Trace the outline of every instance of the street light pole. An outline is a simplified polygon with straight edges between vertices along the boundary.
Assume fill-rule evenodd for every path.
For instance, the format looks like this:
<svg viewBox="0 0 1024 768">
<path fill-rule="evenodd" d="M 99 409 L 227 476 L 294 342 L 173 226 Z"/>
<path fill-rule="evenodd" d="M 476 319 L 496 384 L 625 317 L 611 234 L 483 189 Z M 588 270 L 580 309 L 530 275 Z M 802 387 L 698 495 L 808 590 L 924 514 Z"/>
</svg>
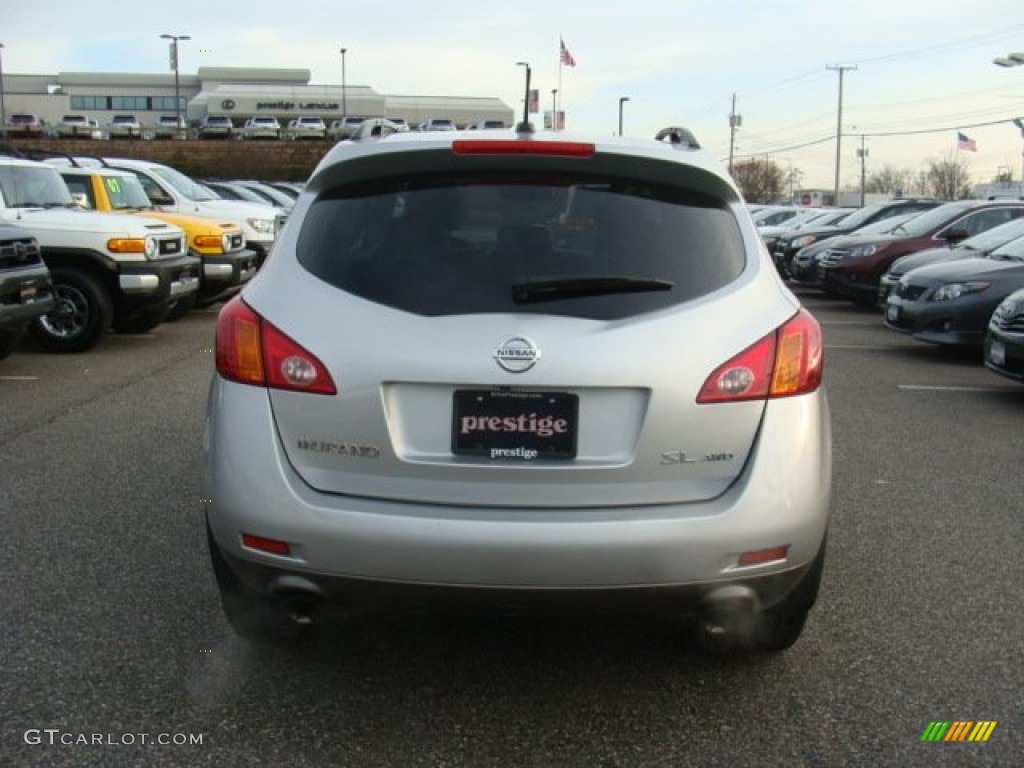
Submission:
<svg viewBox="0 0 1024 768">
<path fill-rule="evenodd" d="M 342 59 L 342 118 L 347 117 L 346 83 L 346 73 L 345 58 L 347 50 L 345 47 L 339 49 Z"/>
<path fill-rule="evenodd" d="M 558 89 L 552 89 L 551 93 L 552 95 L 552 130 L 556 131 L 559 130 L 557 103 L 557 97 Z"/>
<path fill-rule="evenodd" d="M 175 77 L 175 104 L 176 126 L 176 133 L 180 139 L 182 133 L 182 124 L 180 92 L 179 71 L 178 46 L 178 41 L 191 40 L 190 36 L 184 35 L 161 34 L 160 38 L 171 40 L 171 62 Z"/>
<path fill-rule="evenodd" d="M 521 66 L 525 67 L 525 90 L 524 97 L 523 118 L 521 124 L 517 127 L 517 131 L 523 132 L 529 130 L 529 108 L 530 92 L 531 70 L 529 63 L 524 61 L 516 62 L 517 66 Z"/>
<path fill-rule="evenodd" d="M 623 107 L 624 103 L 630 100 L 630 97 L 620 97 L 618 101 L 618 135 L 621 137 L 623 134 Z"/>
<path fill-rule="evenodd" d="M 861 168 L 860 193 L 860 205 L 864 208 L 865 202 L 866 174 L 866 159 L 869 153 L 865 146 L 865 135 L 861 133 L 861 147 L 857 151 L 857 155 L 860 160 Z"/>
<path fill-rule="evenodd" d="M 7 130 L 6 127 L 6 118 L 4 100 L 4 88 L 2 62 L 2 52 L 4 48 L 4 44 L 0 42 L 0 136 L 6 139 Z"/>
</svg>

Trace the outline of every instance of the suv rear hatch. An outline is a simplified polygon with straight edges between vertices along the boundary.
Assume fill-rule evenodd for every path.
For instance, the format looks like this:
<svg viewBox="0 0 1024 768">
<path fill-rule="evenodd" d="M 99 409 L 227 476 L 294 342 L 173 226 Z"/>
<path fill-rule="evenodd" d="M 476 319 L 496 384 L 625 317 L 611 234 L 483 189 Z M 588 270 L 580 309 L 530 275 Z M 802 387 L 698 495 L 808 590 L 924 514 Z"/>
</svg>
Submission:
<svg viewBox="0 0 1024 768">
<path fill-rule="evenodd" d="M 273 296 L 303 296 L 302 301 L 261 304 L 258 285 L 248 298 L 286 336 L 319 359 L 338 387 L 334 397 L 271 388 L 270 399 L 283 450 L 300 477 L 319 491 L 417 503 L 541 508 L 675 503 L 715 498 L 737 480 L 755 444 L 766 400 L 697 404 L 698 395 L 713 371 L 789 319 L 797 309 L 759 258 L 736 218 L 741 207 L 732 188 L 699 167 L 619 153 L 566 156 L 483 156 L 474 154 L 475 140 L 447 147 L 366 157 L 330 167 L 306 186 L 316 195 L 293 244 L 303 270 L 275 271 Z"/>
</svg>

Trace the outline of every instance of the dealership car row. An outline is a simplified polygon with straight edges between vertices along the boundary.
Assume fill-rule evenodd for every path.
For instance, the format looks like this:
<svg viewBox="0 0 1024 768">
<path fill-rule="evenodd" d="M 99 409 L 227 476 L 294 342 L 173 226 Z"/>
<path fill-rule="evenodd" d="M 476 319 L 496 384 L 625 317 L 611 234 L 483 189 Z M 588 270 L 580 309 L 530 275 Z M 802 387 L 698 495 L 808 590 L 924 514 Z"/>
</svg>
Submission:
<svg viewBox="0 0 1024 768">
<path fill-rule="evenodd" d="M 943 201 L 924 199 L 896 199 L 855 210 L 826 225 L 823 217 L 799 220 L 789 229 L 761 226 L 762 237 L 782 277 L 795 287 L 819 290 L 829 295 L 880 309 L 884 326 L 920 341 L 943 346 L 979 349 L 984 365 L 999 374 L 1024 382 L 1024 200 L 1010 199 Z M 754 213 L 755 219 L 781 215 L 760 210 Z"/>
<path fill-rule="evenodd" d="M 0 149 L 0 359 L 14 352 L 26 331 L 45 350 L 61 353 L 86 352 L 110 332 L 143 334 L 162 322 L 177 320 L 194 307 L 205 307 L 232 297 L 249 281 L 266 258 L 287 216 L 287 209 L 257 195 L 254 201 L 226 200 L 172 168 L 147 161 L 112 158 L 77 158 L 57 153 L 35 153 L 30 157 L 10 147 Z M 279 185 L 275 192 L 279 202 L 297 195 L 296 185 Z M 246 182 L 249 188 L 261 187 L 257 182 Z"/>
</svg>

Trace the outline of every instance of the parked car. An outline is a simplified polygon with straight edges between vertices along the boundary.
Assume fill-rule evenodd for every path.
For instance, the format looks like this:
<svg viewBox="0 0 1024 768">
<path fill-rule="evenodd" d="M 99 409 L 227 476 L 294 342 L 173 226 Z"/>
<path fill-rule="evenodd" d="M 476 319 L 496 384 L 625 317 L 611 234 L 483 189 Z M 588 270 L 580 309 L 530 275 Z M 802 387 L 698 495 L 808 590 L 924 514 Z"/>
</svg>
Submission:
<svg viewBox="0 0 1024 768">
<path fill-rule="evenodd" d="M 809 210 L 787 205 L 781 206 L 767 206 L 751 214 L 753 221 L 758 228 L 781 225 L 790 220 L 801 215 L 801 211 Z"/>
<path fill-rule="evenodd" d="M 265 206 L 230 200 L 217 199 L 209 190 L 174 168 L 152 161 L 122 158 L 104 158 L 100 161 L 109 166 L 131 171 L 138 177 L 152 205 L 161 210 L 202 215 L 233 222 L 241 227 L 248 247 L 257 252 L 259 264 L 266 259 L 286 219 L 284 214 Z"/>
<path fill-rule="evenodd" d="M 126 114 L 114 115 L 108 125 L 108 133 L 111 139 L 126 138 L 141 138 L 142 134 L 142 127 L 138 120 L 134 115 Z"/>
<path fill-rule="evenodd" d="M 0 360 L 9 356 L 16 348 L 27 326 L 54 308 L 51 274 L 43 261 L 38 241 L 29 231 L 13 225 L 0 223 Z"/>
<path fill-rule="evenodd" d="M 287 182 L 272 181 L 267 183 L 268 185 L 290 196 L 293 200 L 297 200 L 304 186 L 302 183 Z"/>
<path fill-rule="evenodd" d="M 37 239 L 42 250 L 42 258 L 51 274 L 55 302 L 52 310 L 33 321 L 28 333 L 43 348 L 56 353 L 79 353 L 94 347 L 111 328 L 120 333 L 142 333 L 160 323 L 171 302 L 197 291 L 199 261 L 187 255 L 184 233 L 179 228 L 151 218 L 121 214 L 101 214 L 76 207 L 63 180 L 54 166 L 17 157 L 5 157 L 0 165 L 0 220 L 15 221 Z"/>
<path fill-rule="evenodd" d="M 269 139 L 279 139 L 281 131 L 280 125 L 277 119 L 273 117 L 259 116 L 249 118 L 244 125 L 240 137 L 246 140 Z"/>
<path fill-rule="evenodd" d="M 346 117 L 332 121 L 327 132 L 327 137 L 336 141 L 350 138 L 353 133 L 366 118 L 365 116 L 346 116 Z"/>
<path fill-rule="evenodd" d="M 232 222 L 209 217 L 162 211 L 153 207 L 137 176 L 130 172 L 107 167 L 82 167 L 74 165 L 61 167 L 60 172 L 73 198 L 81 201 L 85 209 L 103 212 L 127 213 L 158 219 L 180 228 L 185 234 L 188 254 L 200 260 L 199 283 L 197 292 L 171 302 L 163 321 L 173 321 L 179 319 L 195 306 L 205 307 L 232 297 L 256 273 L 258 257 L 255 251 L 246 248 L 245 237 L 240 227 Z"/>
<path fill-rule="evenodd" d="M 237 180 L 232 183 L 250 190 L 270 204 L 287 212 L 293 208 L 295 203 L 295 198 L 279 190 L 268 184 L 254 180 Z"/>
<path fill-rule="evenodd" d="M 971 236 L 1024 215 L 1024 201 L 990 201 L 966 200 L 945 204 L 914 217 L 886 235 L 875 236 L 851 235 L 838 239 L 822 256 L 819 266 L 823 275 L 823 286 L 864 306 L 876 304 L 881 276 L 896 259 L 906 254 L 943 244 L 954 245 Z"/>
<path fill-rule="evenodd" d="M 758 233 L 770 254 L 775 242 L 783 233 L 791 231 L 799 226 L 823 215 L 826 211 L 816 208 L 802 208 L 793 216 L 778 224 L 770 225 L 758 225 Z"/>
<path fill-rule="evenodd" d="M 968 258 L 985 256 L 1001 246 L 1019 237 L 1024 236 L 1024 217 L 1020 217 L 968 238 L 953 247 L 943 246 L 921 250 L 899 258 L 891 264 L 880 280 L 878 295 L 878 305 L 884 309 L 888 297 L 904 274 L 923 266 Z"/>
<path fill-rule="evenodd" d="M 59 137 L 64 138 L 93 138 L 93 127 L 88 117 L 84 115 L 64 115 L 57 125 L 57 132 Z"/>
<path fill-rule="evenodd" d="M 6 124 L 6 133 L 13 138 L 41 138 L 44 134 L 44 123 L 38 115 L 27 113 L 15 113 L 8 116 Z"/>
<path fill-rule="evenodd" d="M 999 305 L 992 315 L 986 332 L 984 344 L 984 365 L 1002 376 L 1024 382 L 1024 290 L 1018 290 L 1007 296 Z"/>
<path fill-rule="evenodd" d="M 234 127 L 231 119 L 227 116 L 207 115 L 201 122 L 198 131 L 198 135 L 200 139 L 216 139 L 214 138 L 227 139 L 232 138 L 234 134 Z"/>
<path fill-rule="evenodd" d="M 820 260 L 833 243 L 841 239 L 842 235 L 835 235 L 827 238 L 819 236 L 814 242 L 798 251 L 788 265 L 788 279 L 795 286 L 824 289 L 821 270 L 819 268 Z M 922 211 L 916 210 L 877 220 L 856 230 L 856 234 L 863 235 L 887 234 L 905 222 L 920 214 Z"/>
<path fill-rule="evenodd" d="M 272 207 L 274 206 L 268 199 L 260 195 L 255 191 L 233 181 L 217 180 L 202 180 L 202 186 L 214 192 L 220 199 L 242 201 L 249 203 Z"/>
<path fill-rule="evenodd" d="M 505 129 L 509 127 L 503 120 L 486 119 L 478 122 L 469 127 L 478 130 Z"/>
<path fill-rule="evenodd" d="M 418 128 L 419 131 L 455 131 L 456 127 L 454 121 L 448 118 L 429 118 L 421 122 Z"/>
<path fill-rule="evenodd" d="M 186 121 L 184 117 L 179 118 L 174 115 L 160 115 L 152 127 L 152 134 L 155 139 L 171 139 L 181 137 L 185 137 L 187 129 Z"/>
<path fill-rule="evenodd" d="M 820 327 L 778 279 L 728 171 L 685 130 L 673 127 L 653 141 L 564 133 L 478 136 L 410 132 L 337 144 L 309 178 L 302 204 L 262 272 L 219 315 L 204 444 L 204 487 L 211 559 L 228 620 L 243 636 L 275 639 L 315 630 L 322 611 L 384 585 L 416 599 L 478 590 L 497 603 L 506 595 L 635 601 L 661 595 L 672 613 L 693 612 L 703 643 L 778 652 L 796 642 L 818 591 L 823 568 L 831 489 L 831 446 Z M 575 204 L 594 213 L 589 239 L 575 238 L 573 252 L 558 250 L 561 212 Z"/>
<path fill-rule="evenodd" d="M 887 299 L 885 321 L 887 328 L 907 333 L 919 341 L 952 346 L 982 346 L 991 315 L 1006 296 L 1024 287 L 1024 235 L 991 251 L 987 256 L 966 258 L 917 268 L 903 275 Z"/>
<path fill-rule="evenodd" d="M 289 121 L 288 125 L 282 137 L 292 140 L 309 139 L 325 139 L 327 134 L 327 129 L 323 120 L 318 117 L 303 116 Z"/>
<path fill-rule="evenodd" d="M 900 198 L 881 203 L 869 205 L 858 209 L 838 223 L 803 230 L 797 233 L 780 237 L 776 242 L 773 252 L 773 259 L 781 274 L 791 273 L 790 264 L 798 251 L 825 239 L 849 234 L 877 221 L 906 213 L 924 211 L 938 206 L 941 202 L 927 198 Z"/>
</svg>

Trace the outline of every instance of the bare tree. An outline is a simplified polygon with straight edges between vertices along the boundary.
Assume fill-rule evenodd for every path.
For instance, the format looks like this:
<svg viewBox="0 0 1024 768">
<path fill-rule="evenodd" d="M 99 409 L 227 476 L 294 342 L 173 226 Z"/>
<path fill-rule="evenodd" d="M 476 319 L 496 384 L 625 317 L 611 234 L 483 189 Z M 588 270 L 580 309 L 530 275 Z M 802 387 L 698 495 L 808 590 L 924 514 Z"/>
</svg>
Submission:
<svg viewBox="0 0 1024 768">
<path fill-rule="evenodd" d="M 900 194 L 904 195 L 913 194 L 915 175 L 914 171 L 907 169 L 898 169 L 887 165 L 880 170 L 874 172 L 868 177 L 865 187 L 867 192 L 894 195 Z"/>
<path fill-rule="evenodd" d="M 733 177 L 748 202 L 763 203 L 774 203 L 784 196 L 784 173 L 781 167 L 773 161 L 767 159 L 763 160 L 755 158 L 740 162 L 734 162 L 732 170 Z"/>
<path fill-rule="evenodd" d="M 953 155 L 950 151 L 944 158 L 938 160 L 932 159 L 928 160 L 927 176 L 932 195 L 941 199 L 954 200 L 971 197 L 971 183 L 968 164 Z"/>
</svg>

